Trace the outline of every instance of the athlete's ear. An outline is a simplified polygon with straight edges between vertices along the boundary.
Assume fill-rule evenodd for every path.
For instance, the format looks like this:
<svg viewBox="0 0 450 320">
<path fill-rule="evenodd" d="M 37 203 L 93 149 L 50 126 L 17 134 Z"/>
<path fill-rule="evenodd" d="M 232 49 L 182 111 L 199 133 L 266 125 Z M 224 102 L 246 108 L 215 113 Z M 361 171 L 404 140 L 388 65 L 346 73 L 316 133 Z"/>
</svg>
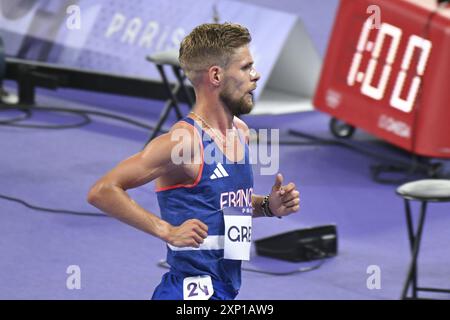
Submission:
<svg viewBox="0 0 450 320">
<path fill-rule="evenodd" d="M 224 76 L 224 70 L 219 66 L 211 66 L 208 71 L 209 82 L 214 86 L 216 87 L 220 86 Z"/>
</svg>

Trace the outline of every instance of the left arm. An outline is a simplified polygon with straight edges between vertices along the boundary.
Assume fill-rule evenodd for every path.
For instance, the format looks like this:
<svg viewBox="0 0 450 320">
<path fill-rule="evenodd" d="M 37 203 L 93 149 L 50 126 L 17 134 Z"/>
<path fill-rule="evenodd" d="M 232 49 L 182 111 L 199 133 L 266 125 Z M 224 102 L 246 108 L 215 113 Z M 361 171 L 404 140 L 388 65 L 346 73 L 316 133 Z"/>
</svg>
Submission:
<svg viewBox="0 0 450 320">
<path fill-rule="evenodd" d="M 269 195 L 268 206 L 272 215 L 279 217 L 288 215 L 298 211 L 300 203 L 299 193 L 296 189 L 295 184 L 291 182 L 288 185 L 282 186 L 283 178 L 282 174 L 277 174 L 275 182 Z M 266 195 L 258 195 L 254 194 L 252 196 L 253 218 L 265 216 L 262 206 L 265 196 Z M 248 126 L 239 118 L 235 117 L 234 120 L 235 125 L 245 138 L 245 141 L 248 145 L 250 139 Z"/>
</svg>

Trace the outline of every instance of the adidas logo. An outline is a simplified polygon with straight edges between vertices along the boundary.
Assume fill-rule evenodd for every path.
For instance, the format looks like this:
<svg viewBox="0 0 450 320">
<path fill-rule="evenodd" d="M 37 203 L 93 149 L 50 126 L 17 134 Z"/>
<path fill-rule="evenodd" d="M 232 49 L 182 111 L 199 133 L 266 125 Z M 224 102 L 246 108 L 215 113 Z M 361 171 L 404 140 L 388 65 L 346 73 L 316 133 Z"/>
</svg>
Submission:
<svg viewBox="0 0 450 320">
<path fill-rule="evenodd" d="M 216 179 L 225 177 L 229 176 L 229 175 L 224 168 L 221 163 L 218 163 L 216 168 L 215 168 L 214 172 L 210 177 L 210 179 Z"/>
</svg>

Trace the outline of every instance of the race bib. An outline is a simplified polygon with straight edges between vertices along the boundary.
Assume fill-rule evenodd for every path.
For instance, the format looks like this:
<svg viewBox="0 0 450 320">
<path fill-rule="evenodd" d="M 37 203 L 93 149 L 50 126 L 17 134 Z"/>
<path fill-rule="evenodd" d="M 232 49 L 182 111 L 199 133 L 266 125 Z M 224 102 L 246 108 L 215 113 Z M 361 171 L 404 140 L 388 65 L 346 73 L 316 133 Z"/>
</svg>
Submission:
<svg viewBox="0 0 450 320">
<path fill-rule="evenodd" d="M 201 276 L 189 277 L 183 279 L 183 300 L 207 300 L 213 295 L 214 291 L 211 278 L 209 275 L 205 275 Z"/>
<path fill-rule="evenodd" d="M 223 209 L 225 229 L 224 240 L 224 258 L 234 260 L 250 260 L 252 215 L 252 208 L 242 207 L 231 207 Z"/>
</svg>

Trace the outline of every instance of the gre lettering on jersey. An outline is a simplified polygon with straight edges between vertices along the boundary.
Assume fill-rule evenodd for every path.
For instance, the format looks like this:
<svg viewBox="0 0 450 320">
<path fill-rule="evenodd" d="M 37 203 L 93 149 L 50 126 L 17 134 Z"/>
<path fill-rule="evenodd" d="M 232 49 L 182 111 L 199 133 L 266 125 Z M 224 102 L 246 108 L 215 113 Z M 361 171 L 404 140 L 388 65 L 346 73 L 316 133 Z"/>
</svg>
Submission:
<svg viewBox="0 0 450 320">
<path fill-rule="evenodd" d="M 250 260 L 251 239 L 252 227 L 252 217 L 249 213 L 250 211 L 244 208 L 224 208 L 224 222 L 225 226 L 224 243 L 224 258 L 234 260 Z M 241 210 L 242 214 L 230 214 L 231 211 L 237 211 Z"/>
</svg>

